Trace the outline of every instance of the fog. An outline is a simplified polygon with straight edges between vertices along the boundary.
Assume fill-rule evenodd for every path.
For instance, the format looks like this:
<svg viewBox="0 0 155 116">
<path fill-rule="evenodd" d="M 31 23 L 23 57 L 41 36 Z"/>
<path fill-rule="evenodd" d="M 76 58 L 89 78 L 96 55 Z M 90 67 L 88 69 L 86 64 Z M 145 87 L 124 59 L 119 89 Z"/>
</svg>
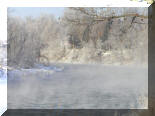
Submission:
<svg viewBox="0 0 155 116">
<path fill-rule="evenodd" d="M 65 8 L 63 15 L 58 19 L 53 15 L 43 14 L 38 17 L 27 17 L 23 20 L 22 18 L 11 15 L 11 12 L 8 12 L 8 39 L 7 43 L 8 83 L 8 109 L 148 109 L 148 67 L 147 69 L 148 62 L 148 19 L 147 8 L 114 8 L 76 7 L 72 8 Z"/>
<path fill-rule="evenodd" d="M 45 69 L 23 69 L 11 71 L 8 71 L 8 108 L 11 109 L 143 109 L 147 108 L 148 102 L 147 103 L 148 97 L 148 87 L 147 89 L 148 73 L 147 68 L 142 67 L 124 66 L 98 65 L 94 65 L 86 64 L 88 65 L 72 64 L 58 64 L 56 65 L 51 65 L 51 67 L 47 67 L 51 70 Z"/>
</svg>

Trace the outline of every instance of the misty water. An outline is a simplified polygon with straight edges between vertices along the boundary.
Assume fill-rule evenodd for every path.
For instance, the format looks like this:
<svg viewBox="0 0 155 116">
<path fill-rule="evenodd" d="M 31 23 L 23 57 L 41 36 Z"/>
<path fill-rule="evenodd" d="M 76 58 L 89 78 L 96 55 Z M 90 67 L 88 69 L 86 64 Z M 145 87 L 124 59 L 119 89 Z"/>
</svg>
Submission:
<svg viewBox="0 0 155 116">
<path fill-rule="evenodd" d="M 142 109 L 147 108 L 148 87 L 148 69 L 143 67 L 127 66 L 112 66 L 98 65 L 94 65 L 66 64 L 61 64 L 57 65 L 52 65 L 48 67 L 41 68 L 27 69 L 14 70 L 8 71 L 8 103 L 8 109 L 132 109 Z"/>
</svg>

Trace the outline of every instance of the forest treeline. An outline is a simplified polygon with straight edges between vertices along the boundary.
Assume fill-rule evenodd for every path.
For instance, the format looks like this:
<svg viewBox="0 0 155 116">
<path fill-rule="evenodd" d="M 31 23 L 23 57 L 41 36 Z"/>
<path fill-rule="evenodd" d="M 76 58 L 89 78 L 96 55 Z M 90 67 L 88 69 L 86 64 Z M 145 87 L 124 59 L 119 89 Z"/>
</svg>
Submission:
<svg viewBox="0 0 155 116">
<path fill-rule="evenodd" d="M 8 32 L 7 39 L 8 47 L 7 52 L 8 66 L 21 67 L 27 68 L 32 67 L 36 64 L 41 63 L 47 64 L 55 62 L 68 63 L 92 63 L 115 64 L 147 64 L 148 30 L 148 23 L 147 8 L 86 8 L 88 7 L 81 8 L 76 7 L 72 8 L 66 8 L 62 17 L 57 18 L 52 15 L 47 14 L 43 14 L 38 17 L 30 17 L 22 18 L 13 16 L 9 11 L 8 14 L 7 26 Z"/>
</svg>

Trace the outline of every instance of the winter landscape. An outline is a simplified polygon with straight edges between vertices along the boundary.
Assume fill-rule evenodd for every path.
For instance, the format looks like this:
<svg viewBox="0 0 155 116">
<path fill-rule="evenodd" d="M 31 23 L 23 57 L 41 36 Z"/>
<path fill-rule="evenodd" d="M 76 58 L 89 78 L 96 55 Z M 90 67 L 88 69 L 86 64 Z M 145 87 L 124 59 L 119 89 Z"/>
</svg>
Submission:
<svg viewBox="0 0 155 116">
<path fill-rule="evenodd" d="M 146 109 L 148 106 L 148 79 L 147 56 L 148 27 L 147 8 L 85 8 L 81 7 L 79 8 L 73 7 L 75 8 L 53 8 L 61 11 L 62 15 L 58 17 L 52 14 L 43 14 L 36 17 L 28 17 L 22 18 L 18 16 L 14 16 L 10 9 L 8 9 L 8 50 L 7 54 L 8 64 L 8 108 L 11 109 Z M 29 10 L 29 8 L 25 8 L 25 10 Z"/>
<path fill-rule="evenodd" d="M 8 20 L 7 24 L 8 28 L 7 53 L 7 69 L 8 67 L 7 76 L 8 81 L 7 84 L 7 105 L 8 109 L 148 109 L 148 64 L 147 60 L 148 54 L 147 52 L 148 48 L 148 27 L 147 8 L 82 8 L 49 8 L 48 10 L 60 11 L 62 15 L 56 16 L 52 13 L 42 14 L 35 16 L 29 16 L 23 17 L 17 16 L 18 12 L 15 14 L 16 10 L 8 8 Z M 0 81 L 6 82 L 6 72 L 5 68 L 1 68 L 0 75 L 3 75 Z M 38 8 L 22 8 L 26 11 Z"/>
</svg>

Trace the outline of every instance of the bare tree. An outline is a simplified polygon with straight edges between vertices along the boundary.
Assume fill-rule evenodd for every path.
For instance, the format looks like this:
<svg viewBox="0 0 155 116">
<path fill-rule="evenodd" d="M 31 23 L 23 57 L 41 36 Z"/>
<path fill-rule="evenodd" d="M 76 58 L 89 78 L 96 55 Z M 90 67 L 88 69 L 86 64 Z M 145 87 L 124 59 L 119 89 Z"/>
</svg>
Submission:
<svg viewBox="0 0 155 116">
<path fill-rule="evenodd" d="M 102 49 L 101 51 L 117 50 L 119 51 L 120 49 L 121 53 L 120 55 L 122 58 L 121 57 L 122 61 L 124 56 L 123 51 L 125 49 L 131 49 L 136 50 L 136 47 L 138 47 L 138 42 L 142 40 L 144 44 L 144 40 L 137 39 L 136 40 L 136 36 L 138 36 L 140 30 L 145 28 L 147 31 L 147 26 L 146 28 L 148 16 L 146 8 L 89 8 L 85 7 L 79 8 L 75 7 L 73 8 L 67 8 L 64 14 L 63 21 L 68 27 L 68 33 L 73 36 L 69 37 L 69 41 L 71 38 L 73 42 L 69 44 L 75 44 L 72 46 L 79 46 L 79 42 L 82 47 L 83 47 L 90 44 L 87 43 L 93 43 L 93 46 L 87 46 L 93 48 L 95 48 L 97 52 L 98 50 L 96 49 Z M 103 53 L 99 52 L 101 53 L 96 53 L 101 55 Z M 75 29 L 77 30 L 73 32 L 74 28 Z M 147 39 L 148 38 L 146 38 L 145 43 Z M 95 57 L 99 57 L 101 56 L 97 56 Z M 79 41 L 76 40 L 81 40 Z"/>
<path fill-rule="evenodd" d="M 33 67 L 35 63 L 44 63 L 60 61 L 66 60 L 68 57 L 70 61 L 71 60 L 78 60 L 94 62 L 106 62 L 105 59 L 107 58 L 104 54 L 109 51 L 115 53 L 117 53 L 112 56 L 107 56 L 117 58 L 118 55 L 119 62 L 124 61 L 127 59 L 134 59 L 136 53 L 139 53 L 138 50 L 140 51 L 144 48 L 146 48 L 146 44 L 144 44 L 147 40 L 147 35 L 145 32 L 147 29 L 147 12 L 146 8 L 88 8 L 66 8 L 63 17 L 57 19 L 52 15 L 47 15 L 45 14 L 35 18 L 29 17 L 22 19 L 18 17 L 11 16 L 10 12 L 8 15 L 8 65 L 13 66 L 29 67 Z M 130 58 L 126 58 L 124 51 L 130 51 Z"/>
</svg>

